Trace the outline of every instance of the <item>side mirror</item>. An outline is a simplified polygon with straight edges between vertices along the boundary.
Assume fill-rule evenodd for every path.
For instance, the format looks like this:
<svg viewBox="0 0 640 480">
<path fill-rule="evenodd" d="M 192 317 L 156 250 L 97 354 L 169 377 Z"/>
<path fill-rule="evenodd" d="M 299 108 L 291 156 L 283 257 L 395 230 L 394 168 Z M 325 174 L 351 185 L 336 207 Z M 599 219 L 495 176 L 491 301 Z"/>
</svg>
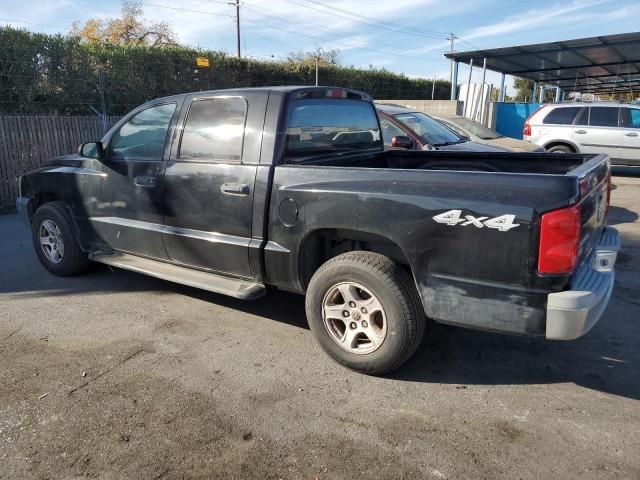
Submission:
<svg viewBox="0 0 640 480">
<path fill-rule="evenodd" d="M 400 135 L 392 137 L 391 146 L 396 148 L 413 149 L 414 147 L 414 142 L 407 136 Z"/>
<path fill-rule="evenodd" d="M 97 141 L 95 142 L 89 142 L 81 144 L 78 149 L 78 154 L 83 157 L 96 159 L 100 160 L 104 158 L 104 148 L 102 142 Z"/>
</svg>

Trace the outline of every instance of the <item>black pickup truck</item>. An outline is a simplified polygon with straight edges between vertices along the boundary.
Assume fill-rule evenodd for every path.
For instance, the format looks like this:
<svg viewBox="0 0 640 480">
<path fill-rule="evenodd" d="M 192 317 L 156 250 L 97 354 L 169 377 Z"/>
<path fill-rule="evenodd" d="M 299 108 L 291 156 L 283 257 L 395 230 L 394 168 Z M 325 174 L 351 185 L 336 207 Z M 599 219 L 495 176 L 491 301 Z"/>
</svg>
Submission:
<svg viewBox="0 0 640 480">
<path fill-rule="evenodd" d="M 45 267 L 56 275 L 72 275 L 82 272 L 91 260 L 247 300 L 262 296 L 267 285 L 306 295 L 306 311 L 310 328 L 324 350 L 341 364 L 362 372 L 378 375 L 395 369 L 414 353 L 422 338 L 428 319 L 472 328 L 566 340 L 584 335 L 602 315 L 613 289 L 615 260 L 620 243 L 617 231 L 606 226 L 610 189 L 610 165 L 606 155 L 567 155 L 384 150 L 376 111 L 368 94 L 346 89 L 321 87 L 276 87 L 191 93 L 153 100 L 131 111 L 98 142 L 83 144 L 76 155 L 57 158 L 21 178 L 17 207 L 31 226 L 36 253 Z"/>
</svg>

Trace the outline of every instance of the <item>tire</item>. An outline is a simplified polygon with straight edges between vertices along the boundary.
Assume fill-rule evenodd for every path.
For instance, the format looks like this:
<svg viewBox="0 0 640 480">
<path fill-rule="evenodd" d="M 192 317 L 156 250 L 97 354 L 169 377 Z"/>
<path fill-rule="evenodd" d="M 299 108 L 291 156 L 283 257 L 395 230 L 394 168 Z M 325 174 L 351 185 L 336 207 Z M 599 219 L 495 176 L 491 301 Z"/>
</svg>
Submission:
<svg viewBox="0 0 640 480">
<path fill-rule="evenodd" d="M 80 274 L 89 267 L 88 255 L 81 250 L 76 238 L 71 218 L 63 202 L 52 202 L 41 205 L 35 213 L 32 220 L 32 237 L 37 256 L 44 267 L 50 272 L 58 276 L 70 276 Z"/>
<path fill-rule="evenodd" d="M 311 331 L 324 351 L 336 361 L 349 368 L 365 374 L 378 375 L 389 373 L 401 366 L 416 351 L 424 335 L 426 320 L 422 304 L 412 278 L 404 269 L 383 255 L 361 250 L 340 255 L 329 260 L 316 271 L 309 284 L 306 295 L 306 313 Z M 349 297 L 354 303 L 349 306 Z"/>
<path fill-rule="evenodd" d="M 552 153 L 562 154 L 569 153 L 574 153 L 573 149 L 566 145 L 555 145 L 547 149 L 547 152 Z"/>
</svg>

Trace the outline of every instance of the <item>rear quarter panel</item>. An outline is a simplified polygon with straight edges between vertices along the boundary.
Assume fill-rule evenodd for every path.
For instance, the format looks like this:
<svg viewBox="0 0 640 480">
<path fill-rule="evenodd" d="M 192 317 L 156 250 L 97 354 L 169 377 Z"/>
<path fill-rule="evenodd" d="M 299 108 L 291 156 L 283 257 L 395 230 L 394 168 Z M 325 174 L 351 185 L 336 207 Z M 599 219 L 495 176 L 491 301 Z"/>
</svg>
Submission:
<svg viewBox="0 0 640 480">
<path fill-rule="evenodd" d="M 566 286 L 566 279 L 540 279 L 535 272 L 537 254 L 532 246 L 537 244 L 539 212 L 565 206 L 576 199 L 575 181 L 567 177 L 546 175 L 382 169 L 301 165 L 283 165 L 275 168 L 269 227 L 269 243 L 265 251 L 265 264 L 270 283 L 289 290 L 304 291 L 300 249 L 306 237 L 319 229 L 345 229 L 371 233 L 387 238 L 401 249 L 409 263 L 428 316 L 450 323 L 468 323 L 478 318 L 478 327 L 532 333 L 544 327 L 539 308 L 550 289 L 558 290 Z M 471 223 L 452 226 L 436 222 L 433 217 L 450 210 L 462 210 L 462 215 L 489 218 L 514 214 L 516 227 L 504 232 Z M 289 227 L 280 219 L 281 205 L 293 203 L 297 207 L 298 219 Z M 513 326 L 513 322 L 524 324 Z"/>
</svg>

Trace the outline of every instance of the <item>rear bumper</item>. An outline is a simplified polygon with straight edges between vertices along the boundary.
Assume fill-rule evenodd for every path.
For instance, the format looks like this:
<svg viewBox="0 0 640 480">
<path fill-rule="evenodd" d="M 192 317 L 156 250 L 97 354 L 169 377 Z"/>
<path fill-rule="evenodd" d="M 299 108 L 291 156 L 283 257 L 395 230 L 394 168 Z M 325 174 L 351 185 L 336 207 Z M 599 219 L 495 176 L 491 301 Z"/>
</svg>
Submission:
<svg viewBox="0 0 640 480">
<path fill-rule="evenodd" d="M 30 226 L 33 213 L 33 203 L 31 198 L 19 196 L 16 200 L 16 207 L 19 214 L 27 226 Z"/>
<path fill-rule="evenodd" d="M 581 265 L 572 277 L 569 290 L 548 295 L 546 322 L 546 338 L 554 340 L 572 340 L 583 336 L 595 325 L 602 315 L 612 294 L 614 282 L 614 267 L 618 251 L 621 245 L 620 238 L 617 231 L 613 228 L 607 227 L 604 231 L 599 242 L 589 260 Z"/>
</svg>

